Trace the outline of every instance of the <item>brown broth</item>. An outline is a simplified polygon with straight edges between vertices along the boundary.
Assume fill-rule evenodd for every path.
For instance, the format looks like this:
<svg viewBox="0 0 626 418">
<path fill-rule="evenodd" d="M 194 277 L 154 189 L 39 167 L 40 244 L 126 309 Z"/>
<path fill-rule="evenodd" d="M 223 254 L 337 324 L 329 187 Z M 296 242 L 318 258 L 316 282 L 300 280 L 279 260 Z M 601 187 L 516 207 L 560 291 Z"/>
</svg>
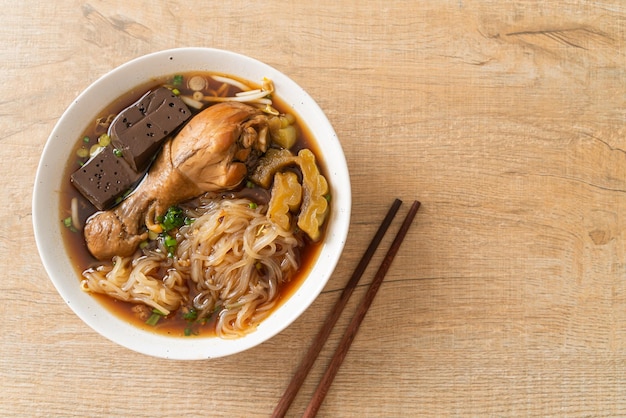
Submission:
<svg viewBox="0 0 626 418">
<path fill-rule="evenodd" d="M 70 182 L 70 175 L 80 167 L 79 163 L 87 160 L 76 157 L 76 151 L 82 147 L 88 148 L 96 143 L 99 135 L 106 132 L 106 128 L 98 127 L 95 120 L 78 139 L 63 173 L 64 179 L 60 196 L 60 216 L 62 220 L 71 215 L 70 203 L 73 198 L 77 198 L 78 202 L 80 224 L 84 224 L 87 218 L 96 212 L 96 208 L 79 193 Z M 92 294 L 95 298 L 109 310 L 122 319 L 144 329 L 166 335 L 183 336 L 189 324 L 179 312 L 173 312 L 165 319 L 161 319 L 156 326 L 150 326 L 133 311 L 134 303 L 120 301 L 106 295 Z M 299 270 L 289 282 L 280 286 L 278 302 L 273 309 L 275 310 L 297 290 L 317 259 L 322 246 L 321 241 L 317 243 L 308 242 L 300 251 L 301 266 Z M 82 271 L 99 263 L 88 251 L 81 231 L 73 232 L 68 228 L 63 228 L 64 244 L 77 273 L 77 286 L 82 278 Z M 283 113 L 290 113 L 295 116 L 298 132 L 296 145 L 291 149 L 295 152 L 303 148 L 309 148 L 316 156 L 322 174 L 326 174 L 319 149 L 307 127 L 303 124 L 300 117 L 275 95 L 272 96 L 273 107 Z M 153 80 L 139 86 L 116 100 L 103 109 L 99 117 L 106 119 L 110 115 L 115 115 L 135 102 L 148 91 L 162 85 L 167 85 L 174 75 Z M 213 323 L 209 320 L 205 325 L 195 324 L 191 335 L 214 336 Z M 206 76 L 216 73 L 200 72 L 181 73 L 186 81 L 194 75 L 202 75 L 213 83 L 214 88 L 221 84 Z M 190 93 L 184 86 L 175 86 L 185 95 Z M 229 75 L 225 76 L 259 88 L 246 80 L 240 80 Z M 90 137 L 90 143 L 84 142 L 83 137 Z M 229 95 L 239 90 L 232 87 Z M 193 114 L 198 114 L 199 110 L 191 109 Z"/>
</svg>

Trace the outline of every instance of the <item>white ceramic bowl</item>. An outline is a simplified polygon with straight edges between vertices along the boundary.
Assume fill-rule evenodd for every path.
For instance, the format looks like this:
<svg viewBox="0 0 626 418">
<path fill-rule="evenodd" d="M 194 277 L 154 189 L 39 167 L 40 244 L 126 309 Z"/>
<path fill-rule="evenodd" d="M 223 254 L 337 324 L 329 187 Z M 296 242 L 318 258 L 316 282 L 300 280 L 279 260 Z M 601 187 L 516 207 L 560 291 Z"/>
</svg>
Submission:
<svg viewBox="0 0 626 418">
<path fill-rule="evenodd" d="M 206 48 L 182 48 L 153 53 L 133 60 L 113 70 L 96 81 L 77 97 L 64 113 L 53 130 L 45 146 L 37 172 L 33 198 L 33 220 L 36 242 L 44 267 L 60 295 L 70 307 L 86 324 L 105 337 L 129 349 L 152 356 L 174 359 L 205 359 L 230 355 L 254 347 L 282 331 L 306 310 L 323 289 L 335 267 L 344 246 L 349 227 L 351 208 L 351 187 L 344 153 L 332 126 L 316 102 L 297 84 L 279 71 L 257 60 L 228 51 Z M 61 176 L 78 138 L 104 107 L 126 92 L 154 77 L 193 70 L 212 71 L 234 75 L 255 82 L 267 77 L 273 80 L 277 95 L 299 114 L 317 142 L 326 164 L 333 199 L 324 243 L 317 261 L 297 291 L 270 316 L 260 324 L 257 330 L 239 339 L 228 340 L 212 337 L 200 338 L 170 337 L 149 332 L 124 321 L 101 305 L 96 299 L 80 289 L 78 274 L 61 242 L 62 217 L 59 210 L 59 193 L 62 182 Z"/>
</svg>

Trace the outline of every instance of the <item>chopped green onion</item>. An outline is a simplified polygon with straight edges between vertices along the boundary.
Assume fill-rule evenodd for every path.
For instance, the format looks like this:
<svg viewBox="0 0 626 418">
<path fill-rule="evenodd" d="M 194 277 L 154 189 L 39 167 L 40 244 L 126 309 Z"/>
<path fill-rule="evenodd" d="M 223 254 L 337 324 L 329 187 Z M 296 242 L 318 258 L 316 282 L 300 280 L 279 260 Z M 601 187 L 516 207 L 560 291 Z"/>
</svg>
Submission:
<svg viewBox="0 0 626 418">
<path fill-rule="evenodd" d="M 104 147 L 108 145 L 111 141 L 111 139 L 109 135 L 105 133 L 103 133 L 103 134 L 99 136 L 98 141 L 99 144 Z"/>
<path fill-rule="evenodd" d="M 177 241 L 176 240 L 176 239 L 168 234 L 166 234 L 164 238 L 164 242 L 166 246 L 170 247 L 175 245 Z"/>
<path fill-rule="evenodd" d="M 197 335 L 197 332 L 194 331 L 194 325 L 198 323 L 198 322 L 202 323 L 202 320 L 198 321 L 198 311 L 192 307 L 183 313 L 182 317 L 187 321 L 187 325 L 184 330 L 184 336 L 190 336 L 193 334 Z"/>
<path fill-rule="evenodd" d="M 179 96 L 181 94 L 179 90 L 175 88 L 171 90 L 174 95 Z"/>
<path fill-rule="evenodd" d="M 258 207 L 257 203 L 253 202 L 250 202 L 249 205 L 250 209 L 256 209 Z"/>
<path fill-rule="evenodd" d="M 99 144 L 95 144 L 93 145 L 92 145 L 89 151 L 89 155 L 93 157 L 95 155 L 103 149 L 104 147 Z"/>
<path fill-rule="evenodd" d="M 158 323 L 161 317 L 161 316 L 155 313 L 151 314 L 151 315 L 146 322 L 147 325 L 154 326 Z"/>
<path fill-rule="evenodd" d="M 183 76 L 181 75 L 174 75 L 172 82 L 173 85 L 181 85 L 183 81 Z"/>
<path fill-rule="evenodd" d="M 171 206 L 166 213 L 161 219 L 157 218 L 162 227 L 165 232 L 169 231 L 173 229 L 181 227 L 185 221 L 185 217 L 183 211 L 180 207 L 175 206 Z"/>
<path fill-rule="evenodd" d="M 82 147 L 77 150 L 76 155 L 81 158 L 85 158 L 89 157 L 89 151 L 87 148 L 83 147 Z"/>
<path fill-rule="evenodd" d="M 177 244 L 177 242 L 175 238 L 166 233 L 162 233 L 164 239 L 163 243 L 167 249 L 168 255 L 169 257 L 173 257 L 176 250 Z"/>
<path fill-rule="evenodd" d="M 84 136 L 83 138 L 83 142 L 88 143 L 90 142 L 90 138 L 88 136 Z"/>
<path fill-rule="evenodd" d="M 254 188 L 255 186 L 255 185 L 252 181 L 248 180 L 246 184 L 246 187 L 249 188 Z"/>
<path fill-rule="evenodd" d="M 123 153 L 121 149 L 116 148 L 113 150 L 113 154 L 117 157 L 122 157 Z"/>
<path fill-rule="evenodd" d="M 77 232 L 76 228 L 73 225 L 72 219 L 71 216 L 66 218 L 62 221 L 65 227 L 69 229 L 69 230 L 73 232 Z"/>
<path fill-rule="evenodd" d="M 146 322 L 147 325 L 154 326 L 158 323 L 161 318 L 166 316 L 166 314 L 157 309 L 153 309 L 151 315 Z"/>
<path fill-rule="evenodd" d="M 128 189 L 123 195 L 119 196 L 115 199 L 115 203 L 116 205 L 118 204 L 126 198 L 132 191 L 132 189 Z"/>
<path fill-rule="evenodd" d="M 326 194 L 325 196 L 324 194 L 324 197 L 329 203 L 331 199 L 331 195 L 330 194 Z"/>
<path fill-rule="evenodd" d="M 188 310 L 190 311 L 183 314 L 183 318 L 188 321 L 194 321 L 197 319 L 198 313 L 196 309 L 192 308 Z"/>
</svg>

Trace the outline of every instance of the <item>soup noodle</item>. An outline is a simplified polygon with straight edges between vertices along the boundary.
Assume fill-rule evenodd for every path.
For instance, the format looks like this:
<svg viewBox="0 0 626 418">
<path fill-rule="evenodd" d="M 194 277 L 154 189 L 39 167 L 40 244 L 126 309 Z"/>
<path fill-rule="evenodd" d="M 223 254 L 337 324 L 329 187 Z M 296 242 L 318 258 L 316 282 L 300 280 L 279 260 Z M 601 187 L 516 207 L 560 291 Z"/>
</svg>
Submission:
<svg viewBox="0 0 626 418">
<path fill-rule="evenodd" d="M 186 324 L 185 335 L 198 334 L 200 328 L 213 330 L 215 335 L 224 338 L 236 338 L 250 332 L 277 307 L 281 299 L 281 293 L 303 270 L 303 262 L 315 253 L 312 249 L 319 247 L 295 223 L 296 213 L 287 214 L 295 220 L 289 228 L 274 222 L 268 212 L 270 189 L 254 186 L 256 193 L 244 185 L 235 190 L 222 192 L 209 192 L 189 201 L 177 205 L 185 222 L 169 231 L 166 235 L 149 232 L 149 237 L 132 256 L 114 256 L 111 261 L 90 261 L 82 273 L 81 288 L 88 292 L 102 295 L 131 304 L 132 314 L 151 325 L 176 318 Z M 75 191 L 68 191 L 74 207 L 78 198 L 83 212 L 78 216 L 74 212 L 72 218 L 85 219 L 96 210 Z M 212 81 L 207 86 L 214 96 L 220 89 L 223 96 L 236 94 L 236 88 Z M 300 134 L 297 144 L 291 149 L 295 160 L 297 151 L 311 146 L 303 142 Z M 300 182 L 304 183 L 303 174 L 296 166 L 287 171 L 297 174 Z M 70 226 L 72 239 L 81 233 Z M 167 238 L 175 240 L 175 247 L 168 246 Z M 322 174 L 316 183 L 326 185 Z M 267 99 L 257 106 L 267 106 Z M 295 123 L 292 116 L 289 123 Z"/>
</svg>

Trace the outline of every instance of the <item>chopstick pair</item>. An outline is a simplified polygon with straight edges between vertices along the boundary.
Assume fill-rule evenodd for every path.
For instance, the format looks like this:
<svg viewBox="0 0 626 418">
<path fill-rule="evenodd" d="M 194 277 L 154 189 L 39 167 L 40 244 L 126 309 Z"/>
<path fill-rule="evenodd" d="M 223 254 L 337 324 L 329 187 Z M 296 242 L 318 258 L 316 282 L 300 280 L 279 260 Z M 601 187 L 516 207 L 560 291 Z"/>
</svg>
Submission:
<svg viewBox="0 0 626 418">
<path fill-rule="evenodd" d="M 284 417 L 321 350 L 375 252 L 402 203 L 400 199 L 395 199 L 392 205 L 354 271 L 351 277 L 336 303 L 332 309 L 292 378 L 284 393 L 273 412 L 272 417 Z M 303 417 L 314 417 L 319 409 L 340 366 L 343 361 L 363 319 L 373 300 L 420 206 L 420 201 L 414 201 L 366 293 L 343 336 L 323 376 L 304 413 Z"/>
</svg>

